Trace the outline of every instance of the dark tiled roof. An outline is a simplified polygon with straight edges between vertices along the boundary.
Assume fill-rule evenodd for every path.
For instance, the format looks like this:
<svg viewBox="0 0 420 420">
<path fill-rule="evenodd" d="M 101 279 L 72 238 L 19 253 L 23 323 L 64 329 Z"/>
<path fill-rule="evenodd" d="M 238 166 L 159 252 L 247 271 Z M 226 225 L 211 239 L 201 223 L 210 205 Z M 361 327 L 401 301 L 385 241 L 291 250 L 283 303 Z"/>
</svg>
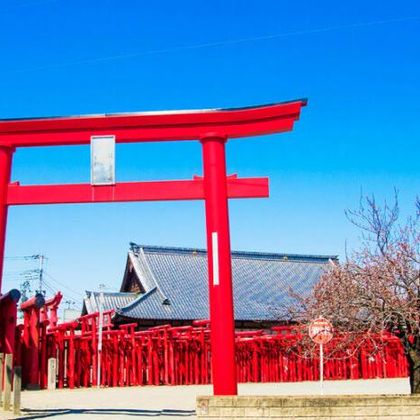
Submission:
<svg viewBox="0 0 420 420">
<path fill-rule="evenodd" d="M 106 311 L 110 310 L 124 307 L 128 305 L 138 297 L 138 295 L 134 293 L 107 292 L 106 292 L 103 292 L 104 298 L 103 310 Z M 101 292 L 85 291 L 86 295 L 83 304 L 82 315 L 93 313 L 99 311 L 99 296 Z"/>
<path fill-rule="evenodd" d="M 185 320 L 204 319 L 208 318 L 208 298 L 207 253 L 203 250 L 132 245 L 128 258 L 136 271 L 140 281 L 145 287 L 146 293 L 126 306 L 117 310 L 117 315 L 132 319 Z M 278 316 L 276 310 L 290 300 L 289 293 L 290 286 L 297 293 L 307 293 L 319 279 L 323 271 L 331 259 L 335 260 L 337 256 L 317 256 L 248 252 L 232 252 L 232 260 L 235 312 L 235 319 L 242 321 L 276 320 Z"/>
</svg>

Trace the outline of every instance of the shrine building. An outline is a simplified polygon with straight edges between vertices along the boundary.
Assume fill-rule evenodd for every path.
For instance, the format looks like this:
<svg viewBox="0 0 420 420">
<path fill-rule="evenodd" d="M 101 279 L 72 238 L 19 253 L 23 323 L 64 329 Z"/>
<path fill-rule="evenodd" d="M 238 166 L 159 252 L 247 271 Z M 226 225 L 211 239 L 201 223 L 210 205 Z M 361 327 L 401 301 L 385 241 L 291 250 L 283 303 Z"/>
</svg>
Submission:
<svg viewBox="0 0 420 420">
<path fill-rule="evenodd" d="M 120 292 L 103 292 L 103 311 L 114 310 L 113 323 L 120 324 L 136 322 L 141 328 L 164 324 L 179 325 L 190 325 L 192 321 L 209 318 L 208 291 L 207 254 L 205 250 L 189 248 L 163 247 L 132 244 L 131 242 Z M 324 270 L 337 259 L 337 256 L 302 255 L 290 254 L 232 251 L 232 265 L 235 319 L 235 328 L 264 328 L 281 321 L 282 309 L 291 303 L 290 291 L 302 294 L 308 293 L 319 280 Z M 93 313 L 99 310 L 99 291 L 86 291 L 81 315 Z"/>
</svg>

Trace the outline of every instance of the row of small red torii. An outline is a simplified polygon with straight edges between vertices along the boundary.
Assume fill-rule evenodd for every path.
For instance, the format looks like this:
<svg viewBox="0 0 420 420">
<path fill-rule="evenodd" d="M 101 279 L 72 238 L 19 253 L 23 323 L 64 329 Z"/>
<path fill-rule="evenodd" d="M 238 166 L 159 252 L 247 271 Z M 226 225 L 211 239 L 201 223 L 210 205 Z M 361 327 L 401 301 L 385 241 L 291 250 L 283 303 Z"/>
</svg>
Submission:
<svg viewBox="0 0 420 420">
<path fill-rule="evenodd" d="M 101 335 L 102 349 L 99 356 L 99 312 L 83 316 L 73 321 L 57 325 L 54 312 L 61 297 L 61 293 L 45 301 L 41 294 L 24 303 L 25 322 L 17 327 L 14 360 L 23 370 L 23 385 L 28 388 L 45 389 L 48 384 L 47 360 L 56 359 L 57 386 L 70 388 L 96 386 L 180 385 L 203 384 L 211 383 L 210 321 L 206 320 L 194 320 L 191 325 L 176 327 L 168 324 L 150 328 L 146 330 L 136 331 L 137 323 L 130 323 L 117 326 L 112 323 L 114 310 L 102 312 L 103 328 Z M 339 334 L 326 346 L 330 356 L 322 365 L 315 354 L 305 354 L 305 345 L 300 328 L 284 325 L 271 327 L 271 331 L 262 330 L 240 331 L 235 332 L 237 378 L 239 382 L 280 382 L 311 381 L 322 378 L 325 367 L 325 379 L 363 379 L 407 377 L 407 364 L 403 348 L 398 338 L 385 331 L 380 334 L 374 334 L 354 336 L 350 345 L 340 349 L 346 334 Z M 33 327 L 39 318 L 38 328 Z"/>
<path fill-rule="evenodd" d="M 30 119 L 0 120 L 0 272 L 3 267 L 8 206 L 16 205 L 176 200 L 205 200 L 208 261 L 213 385 L 214 395 L 237 395 L 237 378 L 235 360 L 235 342 L 228 202 L 228 198 L 249 198 L 268 197 L 268 178 L 241 178 L 227 176 L 226 169 L 225 145 L 228 139 L 278 133 L 292 130 L 294 122 L 299 119 L 301 108 L 307 104 L 305 99 L 276 104 L 236 109 L 209 110 L 103 115 Z M 203 161 L 203 177 L 196 177 L 192 180 L 174 181 L 116 183 L 110 186 L 99 186 L 87 184 L 41 185 L 21 185 L 17 182 L 11 182 L 12 156 L 17 147 L 56 146 L 90 144 L 93 136 L 114 136 L 117 143 L 193 140 L 198 140 L 202 143 Z M 3 341 L 7 342 L 14 330 L 10 328 L 5 332 Z M 15 316 L 12 310 L 7 317 L 9 321 Z"/>
</svg>

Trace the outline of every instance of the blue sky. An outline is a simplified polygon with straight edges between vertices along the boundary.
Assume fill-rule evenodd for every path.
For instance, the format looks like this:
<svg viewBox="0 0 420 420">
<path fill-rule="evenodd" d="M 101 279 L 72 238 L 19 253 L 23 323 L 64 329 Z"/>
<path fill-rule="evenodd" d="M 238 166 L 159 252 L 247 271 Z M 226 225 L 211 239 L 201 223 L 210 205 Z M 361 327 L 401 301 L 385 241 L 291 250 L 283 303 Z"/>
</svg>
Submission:
<svg viewBox="0 0 420 420">
<path fill-rule="evenodd" d="M 292 133 L 231 141 L 227 146 L 229 172 L 245 176 L 270 176 L 271 198 L 230 202 L 232 249 L 343 255 L 346 240 L 350 248 L 357 245 L 357 231 L 345 220 L 344 209 L 356 207 L 361 189 L 382 199 L 392 197 L 394 186 L 399 190 L 403 214 L 410 212 L 419 189 L 420 3 L 416 1 L 347 2 L 325 1 L 158 1 L 154 2 L 102 0 L 80 1 L 0 0 L 0 47 L 2 62 L 0 69 L 0 118 L 155 110 L 246 106 L 308 97 L 309 103 Z M 80 299 L 80 293 L 104 283 L 113 290 L 120 285 L 129 241 L 147 244 L 198 247 L 205 246 L 204 203 L 180 202 L 23 207 L 10 209 L 6 255 L 10 257 L 43 253 L 47 256 L 50 288 L 60 288 L 56 280 L 67 286 L 68 298 Z M 195 142 L 121 145 L 117 147 L 117 180 L 188 179 L 201 172 L 201 146 Z M 89 147 L 20 149 L 14 156 L 13 179 L 25 183 L 89 182 Z M 6 260 L 5 288 L 18 285 L 16 260 Z"/>
</svg>

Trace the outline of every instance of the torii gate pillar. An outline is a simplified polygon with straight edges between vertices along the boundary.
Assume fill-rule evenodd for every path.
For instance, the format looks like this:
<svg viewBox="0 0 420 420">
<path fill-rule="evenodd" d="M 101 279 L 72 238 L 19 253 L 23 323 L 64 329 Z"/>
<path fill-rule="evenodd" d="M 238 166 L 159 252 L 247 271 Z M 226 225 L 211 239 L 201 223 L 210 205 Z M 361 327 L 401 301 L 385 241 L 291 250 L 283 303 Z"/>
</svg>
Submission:
<svg viewBox="0 0 420 420">
<path fill-rule="evenodd" d="M 11 173 L 12 158 L 14 150 L 14 147 L 6 145 L 0 145 L 0 270 L 3 270 L 3 263 L 5 247 L 6 232 L 8 208 L 7 200 L 8 194 L 8 186 L 10 181 Z M 1 283 L 2 273 L 0 273 L 0 296 L 1 294 Z"/>
<path fill-rule="evenodd" d="M 201 138 L 203 152 L 204 184 L 206 217 L 209 283 L 209 292 L 211 335 L 212 372 L 215 395 L 237 395 L 237 385 L 235 355 L 235 342 L 231 258 L 229 224 L 227 187 L 226 180 L 225 137 L 213 135 Z"/>
</svg>

